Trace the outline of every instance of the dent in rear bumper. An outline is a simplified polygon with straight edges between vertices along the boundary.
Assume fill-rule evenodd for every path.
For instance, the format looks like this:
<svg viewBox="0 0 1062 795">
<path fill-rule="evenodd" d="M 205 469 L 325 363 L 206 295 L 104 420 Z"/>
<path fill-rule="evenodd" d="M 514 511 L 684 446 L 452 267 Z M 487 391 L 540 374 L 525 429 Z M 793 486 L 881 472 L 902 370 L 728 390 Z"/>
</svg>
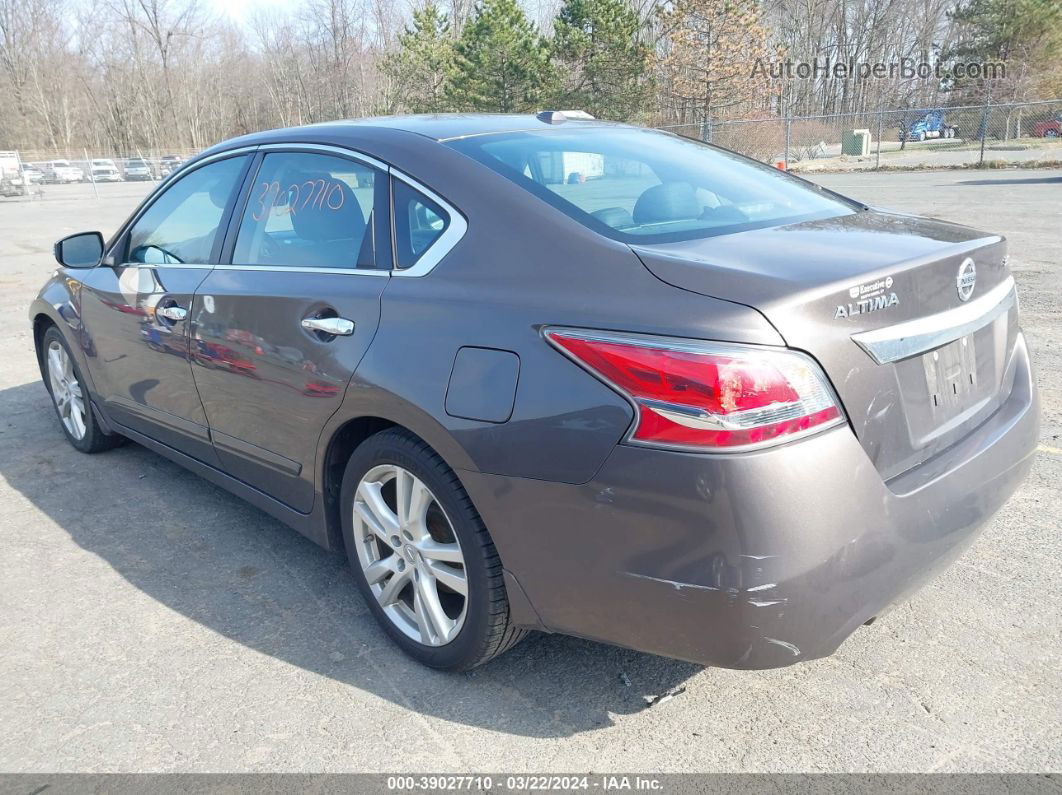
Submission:
<svg viewBox="0 0 1062 795">
<path fill-rule="evenodd" d="M 914 589 L 961 554 L 1020 483 L 1030 466 L 1038 435 L 1038 405 L 1023 340 L 1019 340 L 1015 389 L 998 412 L 965 440 L 903 478 L 884 483 L 849 428 L 842 427 L 796 443 L 750 454 L 713 457 L 618 446 L 592 482 L 577 486 L 464 472 L 461 476 L 493 535 L 506 568 L 518 579 L 543 624 L 550 629 L 707 664 L 737 668 L 778 667 L 831 654 L 856 628 Z"/>
</svg>

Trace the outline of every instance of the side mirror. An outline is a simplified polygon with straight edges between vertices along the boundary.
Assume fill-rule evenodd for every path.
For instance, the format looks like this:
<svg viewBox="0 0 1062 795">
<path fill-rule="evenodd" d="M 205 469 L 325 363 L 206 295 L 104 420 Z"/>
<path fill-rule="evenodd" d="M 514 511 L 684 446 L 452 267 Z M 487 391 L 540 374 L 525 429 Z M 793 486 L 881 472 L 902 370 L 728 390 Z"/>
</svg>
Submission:
<svg viewBox="0 0 1062 795">
<path fill-rule="evenodd" d="M 56 260 L 61 265 L 72 268 L 90 268 L 98 264 L 103 254 L 104 242 L 100 232 L 96 231 L 72 235 L 64 238 L 54 244 L 53 252 Z"/>
</svg>

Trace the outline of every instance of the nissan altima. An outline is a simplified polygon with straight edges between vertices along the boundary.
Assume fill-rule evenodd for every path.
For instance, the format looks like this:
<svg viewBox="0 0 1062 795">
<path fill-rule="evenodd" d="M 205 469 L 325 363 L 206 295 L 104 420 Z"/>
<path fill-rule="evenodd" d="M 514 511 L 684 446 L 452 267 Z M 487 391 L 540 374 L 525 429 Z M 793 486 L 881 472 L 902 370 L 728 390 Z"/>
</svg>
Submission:
<svg viewBox="0 0 1062 795">
<path fill-rule="evenodd" d="M 459 670 L 485 663 L 534 630 L 567 633 L 717 666 L 763 669 L 821 657 L 958 556 L 1022 481 L 1037 442 L 1038 403 L 1004 239 L 969 227 L 874 209 L 728 151 L 660 132 L 547 111 L 533 116 L 452 115 L 370 119 L 264 132 L 227 141 L 188 161 L 163 181 L 108 241 L 96 231 L 66 237 L 54 246 L 59 266 L 29 310 L 37 357 L 63 433 L 77 450 L 96 454 L 130 438 L 261 508 L 328 549 L 346 554 L 366 603 L 395 644 L 429 667 Z"/>
</svg>

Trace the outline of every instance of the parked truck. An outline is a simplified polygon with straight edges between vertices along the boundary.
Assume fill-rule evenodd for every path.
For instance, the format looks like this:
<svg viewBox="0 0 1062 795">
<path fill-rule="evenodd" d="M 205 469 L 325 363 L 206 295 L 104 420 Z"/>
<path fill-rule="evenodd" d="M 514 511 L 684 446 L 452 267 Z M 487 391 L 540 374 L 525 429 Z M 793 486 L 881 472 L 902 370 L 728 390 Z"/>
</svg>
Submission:
<svg viewBox="0 0 1062 795">
<path fill-rule="evenodd" d="M 955 138 L 958 134 L 958 128 L 948 124 L 945 118 L 945 110 L 937 109 L 927 113 L 912 123 L 901 122 L 899 133 L 899 141 L 924 141 L 928 139 L 943 138 Z"/>
<path fill-rule="evenodd" d="M 26 195 L 29 188 L 29 178 L 24 174 L 20 157 L 18 151 L 0 151 L 0 195 L 9 197 Z"/>
<path fill-rule="evenodd" d="M 86 180 L 90 182 L 119 182 L 123 181 L 122 175 L 114 160 L 107 158 L 97 158 L 89 160 L 79 161 L 74 164 L 81 169 Z"/>
</svg>

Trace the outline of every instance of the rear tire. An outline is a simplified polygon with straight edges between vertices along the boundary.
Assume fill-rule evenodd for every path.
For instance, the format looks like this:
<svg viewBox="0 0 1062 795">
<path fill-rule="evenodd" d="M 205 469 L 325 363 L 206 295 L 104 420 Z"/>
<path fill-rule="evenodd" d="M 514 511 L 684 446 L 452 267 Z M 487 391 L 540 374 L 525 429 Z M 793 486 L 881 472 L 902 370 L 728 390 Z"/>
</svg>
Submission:
<svg viewBox="0 0 1062 795">
<path fill-rule="evenodd" d="M 362 443 L 351 456 L 346 467 L 341 490 L 342 527 L 347 555 L 360 591 L 380 625 L 400 648 L 420 663 L 440 670 L 463 671 L 482 665 L 518 643 L 528 632 L 512 624 L 500 558 L 490 535 L 456 475 L 433 449 L 407 430 L 393 428 L 379 432 Z"/>
<path fill-rule="evenodd" d="M 41 344 L 41 357 L 44 379 L 65 436 L 72 446 L 83 453 L 94 454 L 116 447 L 125 442 L 124 437 L 105 433 L 96 418 L 83 378 L 64 338 L 55 326 L 51 326 L 43 336 Z"/>
</svg>

